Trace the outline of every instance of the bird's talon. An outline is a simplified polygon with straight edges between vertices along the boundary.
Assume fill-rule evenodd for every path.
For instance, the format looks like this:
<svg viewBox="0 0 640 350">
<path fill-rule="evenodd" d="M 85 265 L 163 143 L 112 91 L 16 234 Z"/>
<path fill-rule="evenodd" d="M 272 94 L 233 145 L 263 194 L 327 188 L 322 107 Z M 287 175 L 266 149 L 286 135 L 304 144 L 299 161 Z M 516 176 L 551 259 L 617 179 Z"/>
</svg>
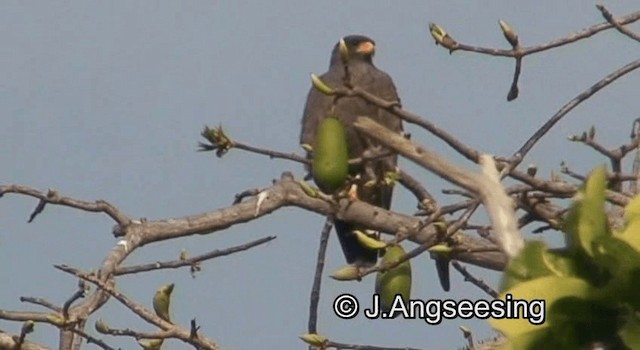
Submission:
<svg viewBox="0 0 640 350">
<path fill-rule="evenodd" d="M 349 189 L 348 192 L 348 197 L 350 201 L 356 201 L 358 200 L 357 189 L 357 185 L 353 184 L 352 184 Z"/>
</svg>

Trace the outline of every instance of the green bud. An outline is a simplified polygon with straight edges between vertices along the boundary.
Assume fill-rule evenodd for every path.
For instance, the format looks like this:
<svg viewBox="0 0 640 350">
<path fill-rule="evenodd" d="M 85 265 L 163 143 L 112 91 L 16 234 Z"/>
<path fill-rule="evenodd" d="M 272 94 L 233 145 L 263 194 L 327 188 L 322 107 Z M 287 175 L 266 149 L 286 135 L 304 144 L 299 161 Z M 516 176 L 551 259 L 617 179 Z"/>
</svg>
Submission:
<svg viewBox="0 0 640 350">
<path fill-rule="evenodd" d="M 451 51 L 455 50 L 457 48 L 458 44 L 443 28 L 438 25 L 434 23 L 429 23 L 429 29 L 432 36 L 435 40 L 437 45 L 441 45 Z"/>
<path fill-rule="evenodd" d="M 313 87 L 317 89 L 317 90 L 326 95 L 333 95 L 335 94 L 331 87 L 330 87 L 323 82 L 318 76 L 312 73 L 311 76 L 312 83 Z"/>
<path fill-rule="evenodd" d="M 298 337 L 306 343 L 313 346 L 319 347 L 323 347 L 327 341 L 327 338 L 318 334 L 314 333 L 309 333 L 301 335 Z"/>
<path fill-rule="evenodd" d="M 386 247 L 387 245 L 386 243 L 377 239 L 372 237 L 369 235 L 359 230 L 354 230 L 353 232 L 356 236 L 360 244 L 365 247 L 369 249 L 382 249 Z"/>
<path fill-rule="evenodd" d="M 351 265 L 347 265 L 334 272 L 330 277 L 336 280 L 341 281 L 345 281 L 358 280 L 361 278 L 359 269 L 355 266 Z"/>
<path fill-rule="evenodd" d="M 96 330 L 98 332 L 102 334 L 106 334 L 110 331 L 110 327 L 101 319 L 99 319 L 95 322 L 94 327 Z"/>
<path fill-rule="evenodd" d="M 506 40 L 514 47 L 518 46 L 518 37 L 509 25 L 503 20 L 499 20 L 499 24 Z"/>
<path fill-rule="evenodd" d="M 155 293 L 153 299 L 153 307 L 155 312 L 157 316 L 168 322 L 172 322 L 170 320 L 169 307 L 170 309 L 170 300 L 171 294 L 174 288 L 174 283 L 160 287 Z"/>
</svg>

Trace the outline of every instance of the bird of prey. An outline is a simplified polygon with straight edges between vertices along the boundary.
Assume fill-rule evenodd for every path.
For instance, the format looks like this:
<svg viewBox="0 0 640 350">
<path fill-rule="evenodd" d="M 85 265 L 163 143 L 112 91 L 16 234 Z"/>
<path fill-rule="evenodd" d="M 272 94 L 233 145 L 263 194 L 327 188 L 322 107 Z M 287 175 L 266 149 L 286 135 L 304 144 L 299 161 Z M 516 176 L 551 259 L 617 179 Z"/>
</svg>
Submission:
<svg viewBox="0 0 640 350">
<path fill-rule="evenodd" d="M 353 125 L 357 117 L 366 116 L 385 126 L 392 131 L 399 133 L 403 130 L 401 120 L 389 112 L 367 102 L 358 97 L 342 97 L 335 100 L 333 96 L 327 96 L 312 87 L 308 94 L 303 116 L 300 140 L 301 144 L 313 145 L 319 125 L 330 113 L 338 117 L 346 130 L 350 159 L 361 157 L 366 150 L 379 147 L 376 143 L 357 132 Z M 341 57 L 339 43 L 333 48 L 328 71 L 319 78 L 329 86 L 334 88 L 345 85 L 345 64 L 347 65 L 350 78 L 349 83 L 385 100 L 400 102 L 393 82 L 390 76 L 377 68 L 372 61 L 375 50 L 375 42 L 366 36 L 358 35 L 350 35 L 343 38 L 348 50 L 348 59 L 346 64 Z M 395 171 L 398 155 L 391 155 L 366 162 L 357 166 L 351 166 L 348 173 L 359 178 L 356 194 L 358 199 L 379 207 L 390 209 L 393 186 L 383 182 L 385 173 Z M 377 258 L 377 252 L 362 246 L 353 232 L 357 227 L 347 222 L 335 220 L 334 225 L 347 263 L 362 266 L 375 265 Z"/>
</svg>

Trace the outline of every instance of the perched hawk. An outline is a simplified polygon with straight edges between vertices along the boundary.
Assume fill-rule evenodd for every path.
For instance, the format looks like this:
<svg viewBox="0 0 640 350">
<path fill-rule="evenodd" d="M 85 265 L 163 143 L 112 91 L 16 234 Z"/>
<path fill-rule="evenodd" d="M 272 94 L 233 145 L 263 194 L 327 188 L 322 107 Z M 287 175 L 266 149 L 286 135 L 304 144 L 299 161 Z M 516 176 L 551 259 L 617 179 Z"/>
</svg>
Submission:
<svg viewBox="0 0 640 350">
<path fill-rule="evenodd" d="M 350 83 L 367 91 L 372 94 L 389 101 L 399 101 L 395 86 L 390 76 L 374 66 L 372 60 L 375 50 L 375 42 L 366 36 L 358 35 L 350 35 L 343 38 L 349 52 L 347 64 L 350 77 Z M 358 133 L 352 125 L 358 116 L 367 116 L 395 132 L 402 133 L 402 124 L 399 118 L 386 111 L 368 103 L 357 97 L 344 97 L 337 100 L 333 114 L 337 116 L 346 129 L 349 151 L 349 158 L 360 158 L 366 150 L 377 146 L 375 142 Z M 357 192 L 358 199 L 386 209 L 390 207 L 393 187 L 383 183 L 383 179 L 386 172 L 394 171 L 397 163 L 397 154 L 368 162 L 363 165 L 353 166 L 349 169 L 350 175 L 359 176 Z M 320 122 L 330 113 L 334 102 L 334 97 L 325 95 L 312 87 L 308 94 L 303 116 L 300 143 L 313 145 Z M 354 225 L 340 220 L 335 220 L 335 228 L 348 264 L 365 265 L 376 264 L 377 252 L 361 246 L 353 233 Z M 331 87 L 344 86 L 345 68 L 340 55 L 338 42 L 333 50 L 328 71 L 319 78 Z M 367 182 L 376 183 L 372 186 L 362 186 Z"/>
</svg>

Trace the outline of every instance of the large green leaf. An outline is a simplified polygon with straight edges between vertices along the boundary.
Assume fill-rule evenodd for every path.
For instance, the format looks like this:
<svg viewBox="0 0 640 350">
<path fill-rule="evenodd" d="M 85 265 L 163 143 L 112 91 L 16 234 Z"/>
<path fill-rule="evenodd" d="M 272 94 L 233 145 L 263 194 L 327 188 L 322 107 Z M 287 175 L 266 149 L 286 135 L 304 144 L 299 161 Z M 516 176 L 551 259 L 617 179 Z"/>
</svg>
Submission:
<svg viewBox="0 0 640 350">
<path fill-rule="evenodd" d="M 640 269 L 640 252 L 636 251 L 627 241 L 613 237 L 604 237 L 594 242 L 594 261 L 600 265 L 606 268 L 617 278 L 623 279 L 628 278 L 631 271 L 638 269 Z"/>
<path fill-rule="evenodd" d="M 517 257 L 510 261 L 503 274 L 501 285 L 501 290 L 506 290 L 521 282 L 527 281 L 546 276 L 554 276 L 564 277 L 577 276 L 579 273 L 579 267 L 574 259 L 567 250 L 549 250 L 545 242 L 539 241 L 528 241 Z"/>
<path fill-rule="evenodd" d="M 625 241 L 632 247 L 637 251 L 640 252 L 640 195 L 638 195 L 626 206 L 625 211 L 626 224 L 624 229 L 615 236 Z"/>
<path fill-rule="evenodd" d="M 634 199 L 625 209 L 626 225 L 622 231 L 611 234 L 605 209 L 606 174 L 603 166 L 594 170 L 580 191 L 567 216 L 564 227 L 567 239 L 567 247 L 559 249 L 548 249 L 545 243 L 536 241 L 527 243 L 521 253 L 510 262 L 503 275 L 500 299 L 505 300 L 510 293 L 512 300 L 542 300 L 546 303 L 544 323 L 539 324 L 524 317 L 496 319 L 489 319 L 490 324 L 505 335 L 510 340 L 501 349 L 573 349 L 589 347 L 599 342 L 610 348 L 625 348 L 640 349 L 640 197 Z M 533 316 L 539 316 L 532 309 Z"/>
<path fill-rule="evenodd" d="M 547 248 L 546 243 L 539 241 L 529 241 L 515 258 L 510 261 L 503 274 L 500 290 L 505 290 L 510 288 L 519 283 L 541 277 L 551 275 L 554 273 L 550 270 L 549 270 L 544 262 L 543 255 Z"/>
<path fill-rule="evenodd" d="M 501 294 L 500 299 L 505 300 L 506 294 L 511 294 L 514 299 L 522 299 L 530 301 L 535 300 L 544 300 L 546 304 L 546 312 L 557 301 L 563 298 L 570 297 L 574 297 L 586 299 L 594 292 L 592 287 L 584 280 L 578 278 L 570 277 L 546 276 L 535 280 L 527 281 L 518 284 Z M 521 336 L 528 333 L 536 333 L 549 327 L 553 326 L 552 322 L 547 321 L 542 324 L 537 325 L 524 318 L 498 319 L 491 318 L 489 321 L 492 326 L 500 331 L 509 339 Z"/>
<path fill-rule="evenodd" d="M 569 249 L 578 249 L 580 248 L 590 256 L 593 256 L 593 241 L 598 238 L 609 234 L 609 229 L 607 217 L 604 210 L 604 206 L 606 183 L 606 171 L 603 165 L 593 170 L 578 196 L 580 197 L 573 205 L 567 217 L 565 224 L 565 231 L 567 234 L 567 244 Z"/>
<path fill-rule="evenodd" d="M 551 250 L 547 249 L 542 252 L 542 259 L 548 270 L 552 272 L 552 274 L 561 277 L 577 277 L 582 272 L 579 265 L 576 260 L 575 256 L 565 249 L 561 250 Z"/>
<path fill-rule="evenodd" d="M 624 324 L 619 330 L 618 334 L 627 346 L 633 349 L 640 349 L 640 314 L 632 309 L 627 307 L 623 320 Z"/>
<path fill-rule="evenodd" d="M 567 342 L 579 345 L 570 348 L 583 348 L 588 344 L 596 342 L 602 342 L 608 344 L 618 344 L 620 341 L 617 336 L 617 329 L 618 307 L 606 304 L 594 299 L 587 299 L 579 297 L 568 297 L 556 301 L 553 305 L 548 308 L 548 322 L 554 325 L 551 330 L 555 338 L 560 338 Z"/>
</svg>

